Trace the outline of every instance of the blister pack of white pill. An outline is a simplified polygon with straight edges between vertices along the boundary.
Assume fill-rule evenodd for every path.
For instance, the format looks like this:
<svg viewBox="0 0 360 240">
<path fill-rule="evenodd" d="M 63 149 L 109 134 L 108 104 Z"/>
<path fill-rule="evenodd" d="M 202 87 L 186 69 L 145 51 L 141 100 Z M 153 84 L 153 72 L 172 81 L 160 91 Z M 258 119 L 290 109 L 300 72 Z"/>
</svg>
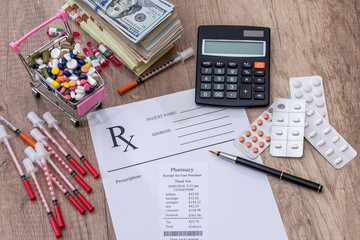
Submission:
<svg viewBox="0 0 360 240">
<path fill-rule="evenodd" d="M 305 99 L 295 99 L 275 98 L 273 105 L 273 111 L 271 133 L 271 138 L 270 153 L 272 156 L 285 157 L 301 157 L 303 153 L 304 132 L 305 118 L 306 103 Z"/>
<path fill-rule="evenodd" d="M 289 79 L 290 91 L 292 99 L 305 99 L 307 103 L 307 106 L 311 106 L 315 109 L 328 121 L 328 116 L 325 98 L 322 78 L 319 76 L 310 76 L 308 77 L 293 77 Z"/>
<path fill-rule="evenodd" d="M 270 144 L 271 123 L 272 109 L 272 105 L 268 108 L 234 140 L 234 145 L 244 152 L 248 156 L 253 159 L 260 155 Z"/>
<path fill-rule="evenodd" d="M 318 111 L 311 107 L 307 107 L 306 113 L 305 124 L 305 138 L 314 146 L 331 165 L 337 169 L 341 168 L 351 160 L 356 157 L 357 153 L 347 142 L 322 116 Z"/>
</svg>

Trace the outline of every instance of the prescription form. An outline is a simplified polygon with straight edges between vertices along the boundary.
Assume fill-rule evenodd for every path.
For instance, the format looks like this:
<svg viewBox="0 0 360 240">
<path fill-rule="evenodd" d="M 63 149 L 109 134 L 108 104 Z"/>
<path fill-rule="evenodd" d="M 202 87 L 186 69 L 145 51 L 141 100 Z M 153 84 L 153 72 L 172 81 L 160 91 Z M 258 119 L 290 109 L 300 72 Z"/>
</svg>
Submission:
<svg viewBox="0 0 360 240">
<path fill-rule="evenodd" d="M 208 239 L 212 240 L 265 239 L 288 239 L 266 174 L 251 170 L 220 159 L 208 152 L 209 150 L 222 151 L 245 157 L 233 144 L 234 138 L 248 126 L 249 122 L 244 108 L 227 108 L 196 105 L 194 99 L 195 91 L 189 90 L 130 104 L 100 110 L 87 116 L 109 208 L 117 239 L 151 239 L 196 240 Z M 261 158 L 254 160 L 261 163 Z"/>
</svg>

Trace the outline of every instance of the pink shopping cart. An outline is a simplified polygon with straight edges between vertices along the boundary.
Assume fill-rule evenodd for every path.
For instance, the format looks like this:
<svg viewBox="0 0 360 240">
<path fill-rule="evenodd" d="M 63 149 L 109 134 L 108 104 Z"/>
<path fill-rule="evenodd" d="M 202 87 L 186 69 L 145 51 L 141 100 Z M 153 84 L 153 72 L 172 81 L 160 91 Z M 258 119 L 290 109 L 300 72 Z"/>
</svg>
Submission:
<svg viewBox="0 0 360 240">
<path fill-rule="evenodd" d="M 32 92 L 34 96 L 39 97 L 41 96 L 47 100 L 63 112 L 70 117 L 70 119 L 75 126 L 79 126 L 79 121 L 89 113 L 102 105 L 102 101 L 105 97 L 104 81 L 103 80 L 97 71 L 95 72 L 98 76 L 96 80 L 98 84 L 95 90 L 79 101 L 75 102 L 66 100 L 59 90 L 52 87 L 41 74 L 34 69 L 28 67 L 28 60 L 33 53 L 38 52 L 42 52 L 47 50 L 51 51 L 56 43 L 60 44 L 66 41 L 66 38 L 72 33 L 68 22 L 68 17 L 64 9 L 60 9 L 56 15 L 35 28 L 17 41 L 10 43 L 10 47 L 19 57 L 29 74 L 32 80 L 30 83 Z M 25 58 L 21 53 L 19 47 L 22 42 L 36 32 L 56 19 L 62 19 L 65 25 L 64 34 L 61 34 L 32 53 L 27 55 Z"/>
</svg>

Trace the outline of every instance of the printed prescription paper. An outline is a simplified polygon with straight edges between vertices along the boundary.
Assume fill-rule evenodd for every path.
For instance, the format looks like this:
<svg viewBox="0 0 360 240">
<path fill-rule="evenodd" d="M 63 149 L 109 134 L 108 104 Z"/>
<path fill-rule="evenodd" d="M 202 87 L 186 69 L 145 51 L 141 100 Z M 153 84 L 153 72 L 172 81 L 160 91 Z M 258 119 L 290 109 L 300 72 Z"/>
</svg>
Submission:
<svg viewBox="0 0 360 240">
<path fill-rule="evenodd" d="M 118 239 L 165 239 L 167 233 L 173 240 L 264 239 L 288 239 L 268 180 L 265 174 L 224 161 L 211 154 L 208 150 L 223 151 L 245 157 L 233 144 L 233 140 L 249 123 L 244 108 L 226 108 L 195 105 L 194 94 L 194 89 L 121 106 L 99 110 L 88 115 L 88 121 L 115 232 Z M 201 221 L 191 221 L 187 219 L 177 219 L 173 223 L 174 230 L 169 230 L 173 224 L 164 227 L 164 208 L 167 204 L 163 197 L 165 192 L 170 192 L 171 188 L 166 186 L 167 181 L 175 181 L 177 177 L 168 179 L 163 177 L 169 167 L 189 169 L 194 168 L 196 164 L 201 164 L 197 169 L 202 177 L 188 180 L 197 182 L 203 203 L 197 209 L 203 213 Z M 176 207 L 173 202 L 171 207 L 177 208 L 180 217 L 184 218 L 184 214 L 188 214 L 194 206 L 183 198 Z M 200 230 L 195 234 L 197 225 Z M 261 162 L 260 157 L 254 161 Z"/>
</svg>

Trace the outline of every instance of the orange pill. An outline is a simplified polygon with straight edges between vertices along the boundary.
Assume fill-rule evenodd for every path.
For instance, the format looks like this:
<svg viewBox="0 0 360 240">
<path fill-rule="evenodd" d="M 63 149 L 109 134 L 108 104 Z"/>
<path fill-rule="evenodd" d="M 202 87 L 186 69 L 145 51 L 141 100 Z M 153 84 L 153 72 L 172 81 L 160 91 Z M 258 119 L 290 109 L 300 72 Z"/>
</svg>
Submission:
<svg viewBox="0 0 360 240">
<path fill-rule="evenodd" d="M 260 141 L 259 143 L 259 147 L 262 147 L 260 148 L 264 147 L 265 143 L 264 145 L 264 142 Z"/>
<path fill-rule="evenodd" d="M 256 147 L 254 147 L 253 150 L 254 153 L 256 153 L 260 150 Z"/>
<path fill-rule="evenodd" d="M 255 142 L 259 139 L 255 136 L 253 136 L 252 139 L 253 142 Z"/>
<path fill-rule="evenodd" d="M 263 116 L 266 121 L 269 117 L 269 115 L 268 114 L 264 114 Z"/>
<path fill-rule="evenodd" d="M 245 140 L 245 138 L 244 137 L 240 137 L 239 140 L 240 142 L 244 142 Z"/>
<path fill-rule="evenodd" d="M 263 123 L 263 121 L 261 119 L 257 121 L 257 123 L 258 125 L 262 125 Z"/>
<path fill-rule="evenodd" d="M 271 138 L 270 136 L 266 136 L 265 139 L 267 142 L 270 142 Z"/>
<path fill-rule="evenodd" d="M 258 128 L 254 125 L 250 127 L 252 128 L 251 129 L 252 131 L 256 131 L 257 129 Z"/>
<path fill-rule="evenodd" d="M 261 138 L 262 137 L 264 133 L 262 132 L 264 131 L 259 131 L 258 134 Z"/>
<path fill-rule="evenodd" d="M 252 145 L 251 142 L 247 142 L 246 145 L 249 149 Z"/>
<path fill-rule="evenodd" d="M 251 134 L 251 132 L 250 131 L 246 131 L 245 134 L 248 138 Z"/>
<path fill-rule="evenodd" d="M 81 70 L 83 73 L 87 73 L 89 70 L 90 69 L 86 66 L 84 64 L 81 68 Z"/>
</svg>

